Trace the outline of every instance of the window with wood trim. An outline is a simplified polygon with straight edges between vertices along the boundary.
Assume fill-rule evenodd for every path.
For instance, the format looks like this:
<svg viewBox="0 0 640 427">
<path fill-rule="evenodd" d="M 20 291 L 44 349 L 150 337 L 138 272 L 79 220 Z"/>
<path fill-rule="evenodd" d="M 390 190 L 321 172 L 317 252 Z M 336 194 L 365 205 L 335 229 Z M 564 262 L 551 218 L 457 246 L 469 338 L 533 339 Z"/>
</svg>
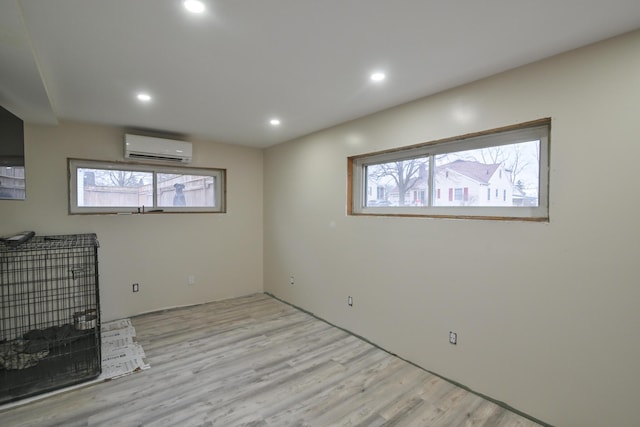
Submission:
<svg viewBox="0 0 640 427">
<path fill-rule="evenodd" d="M 382 152 L 365 154 L 349 158 L 351 196 L 348 202 L 350 214 L 363 215 L 414 216 L 491 219 L 548 220 L 549 150 L 550 118 L 519 125 Z"/>
</svg>

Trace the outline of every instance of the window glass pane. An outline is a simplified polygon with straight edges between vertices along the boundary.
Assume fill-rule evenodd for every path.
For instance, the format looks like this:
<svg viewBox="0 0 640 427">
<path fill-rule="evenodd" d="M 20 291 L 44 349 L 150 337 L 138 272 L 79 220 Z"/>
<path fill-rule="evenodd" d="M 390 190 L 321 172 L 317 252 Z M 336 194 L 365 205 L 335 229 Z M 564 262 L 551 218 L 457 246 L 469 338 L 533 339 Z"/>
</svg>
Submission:
<svg viewBox="0 0 640 427">
<path fill-rule="evenodd" d="M 435 156 L 435 195 L 441 192 L 454 195 L 448 198 L 434 197 L 434 206 L 505 206 L 516 207 L 520 206 L 533 207 L 538 206 L 539 192 L 539 141 L 528 142 L 447 153 Z M 498 197 L 502 191 L 503 197 Z"/>
<path fill-rule="evenodd" d="M 215 176 L 208 176 L 179 174 L 157 173 L 158 185 L 158 207 L 178 207 L 182 206 L 191 207 L 215 207 Z"/>
<path fill-rule="evenodd" d="M 130 207 L 153 206 L 153 173 L 145 172 L 125 170 L 97 169 L 91 168 L 77 168 L 77 207 Z"/>
<path fill-rule="evenodd" d="M 69 210 L 71 214 L 111 213 L 134 214 L 169 212 L 221 212 L 225 212 L 225 171 L 221 169 L 205 169 L 145 164 L 128 165 L 121 163 L 74 159 L 69 159 Z"/>
<path fill-rule="evenodd" d="M 365 207 L 385 207 L 394 206 L 398 207 L 423 206 L 428 203 L 426 196 L 429 192 L 429 157 L 417 157 L 412 159 L 400 160 L 384 163 L 369 165 L 365 167 L 366 194 L 376 194 L 375 198 L 367 197 L 365 201 Z"/>
<path fill-rule="evenodd" d="M 2 166 L 0 169 L 0 199 L 13 199 L 24 200 L 26 195 L 25 192 L 25 168 L 22 166 Z"/>
<path fill-rule="evenodd" d="M 349 157 L 349 181 L 351 186 L 348 208 L 348 214 L 440 217 L 474 219 L 491 219 L 548 221 L 549 151 L 549 133 L 550 119 L 540 119 L 520 126 L 486 131 L 469 137 L 451 138 L 385 151 Z"/>
</svg>

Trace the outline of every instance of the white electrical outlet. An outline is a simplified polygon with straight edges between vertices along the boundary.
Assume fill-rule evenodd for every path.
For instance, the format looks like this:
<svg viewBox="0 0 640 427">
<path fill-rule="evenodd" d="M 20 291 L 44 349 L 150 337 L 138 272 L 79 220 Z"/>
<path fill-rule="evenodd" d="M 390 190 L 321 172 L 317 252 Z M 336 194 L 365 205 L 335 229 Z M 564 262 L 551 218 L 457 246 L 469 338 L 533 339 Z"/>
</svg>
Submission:
<svg viewBox="0 0 640 427">
<path fill-rule="evenodd" d="M 194 285 L 195 283 L 195 276 L 191 275 L 189 275 L 188 278 L 188 285 Z"/>
<path fill-rule="evenodd" d="M 350 296 L 348 296 L 347 303 L 349 306 L 353 306 L 353 298 Z"/>
<path fill-rule="evenodd" d="M 132 292 L 139 292 L 139 284 L 137 283 L 133 283 L 132 286 Z"/>
<path fill-rule="evenodd" d="M 289 281 L 290 285 L 294 285 L 295 281 L 295 279 L 293 275 L 292 274 L 289 278 Z"/>
<path fill-rule="evenodd" d="M 455 332 L 450 331 L 449 334 L 449 340 L 450 344 L 456 345 L 457 343 L 457 333 Z"/>
</svg>

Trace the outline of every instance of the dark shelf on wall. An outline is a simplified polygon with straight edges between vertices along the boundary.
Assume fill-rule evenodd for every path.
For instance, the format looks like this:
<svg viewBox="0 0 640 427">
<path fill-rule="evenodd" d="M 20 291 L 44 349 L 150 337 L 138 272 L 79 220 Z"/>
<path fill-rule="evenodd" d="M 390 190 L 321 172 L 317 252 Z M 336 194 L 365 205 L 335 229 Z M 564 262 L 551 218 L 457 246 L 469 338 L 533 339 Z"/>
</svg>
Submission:
<svg viewBox="0 0 640 427">
<path fill-rule="evenodd" d="M 98 241 L 95 234 L 77 234 L 73 235 L 36 236 L 16 247 L 0 241 L 0 404 L 68 386 L 95 378 L 101 374 L 100 317 L 98 275 Z"/>
</svg>

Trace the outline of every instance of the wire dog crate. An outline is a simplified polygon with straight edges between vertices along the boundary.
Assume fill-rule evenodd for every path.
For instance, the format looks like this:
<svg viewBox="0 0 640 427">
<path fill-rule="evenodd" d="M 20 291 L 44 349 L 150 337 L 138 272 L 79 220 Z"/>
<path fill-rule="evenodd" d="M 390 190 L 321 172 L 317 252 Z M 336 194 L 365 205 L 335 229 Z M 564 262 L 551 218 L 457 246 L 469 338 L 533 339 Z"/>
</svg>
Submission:
<svg viewBox="0 0 640 427">
<path fill-rule="evenodd" d="M 95 234 L 79 234 L 75 235 L 37 236 L 14 248 L 0 241 L 0 404 L 85 381 L 97 377 L 101 372 L 100 319 L 97 252 L 99 245 Z"/>
</svg>

